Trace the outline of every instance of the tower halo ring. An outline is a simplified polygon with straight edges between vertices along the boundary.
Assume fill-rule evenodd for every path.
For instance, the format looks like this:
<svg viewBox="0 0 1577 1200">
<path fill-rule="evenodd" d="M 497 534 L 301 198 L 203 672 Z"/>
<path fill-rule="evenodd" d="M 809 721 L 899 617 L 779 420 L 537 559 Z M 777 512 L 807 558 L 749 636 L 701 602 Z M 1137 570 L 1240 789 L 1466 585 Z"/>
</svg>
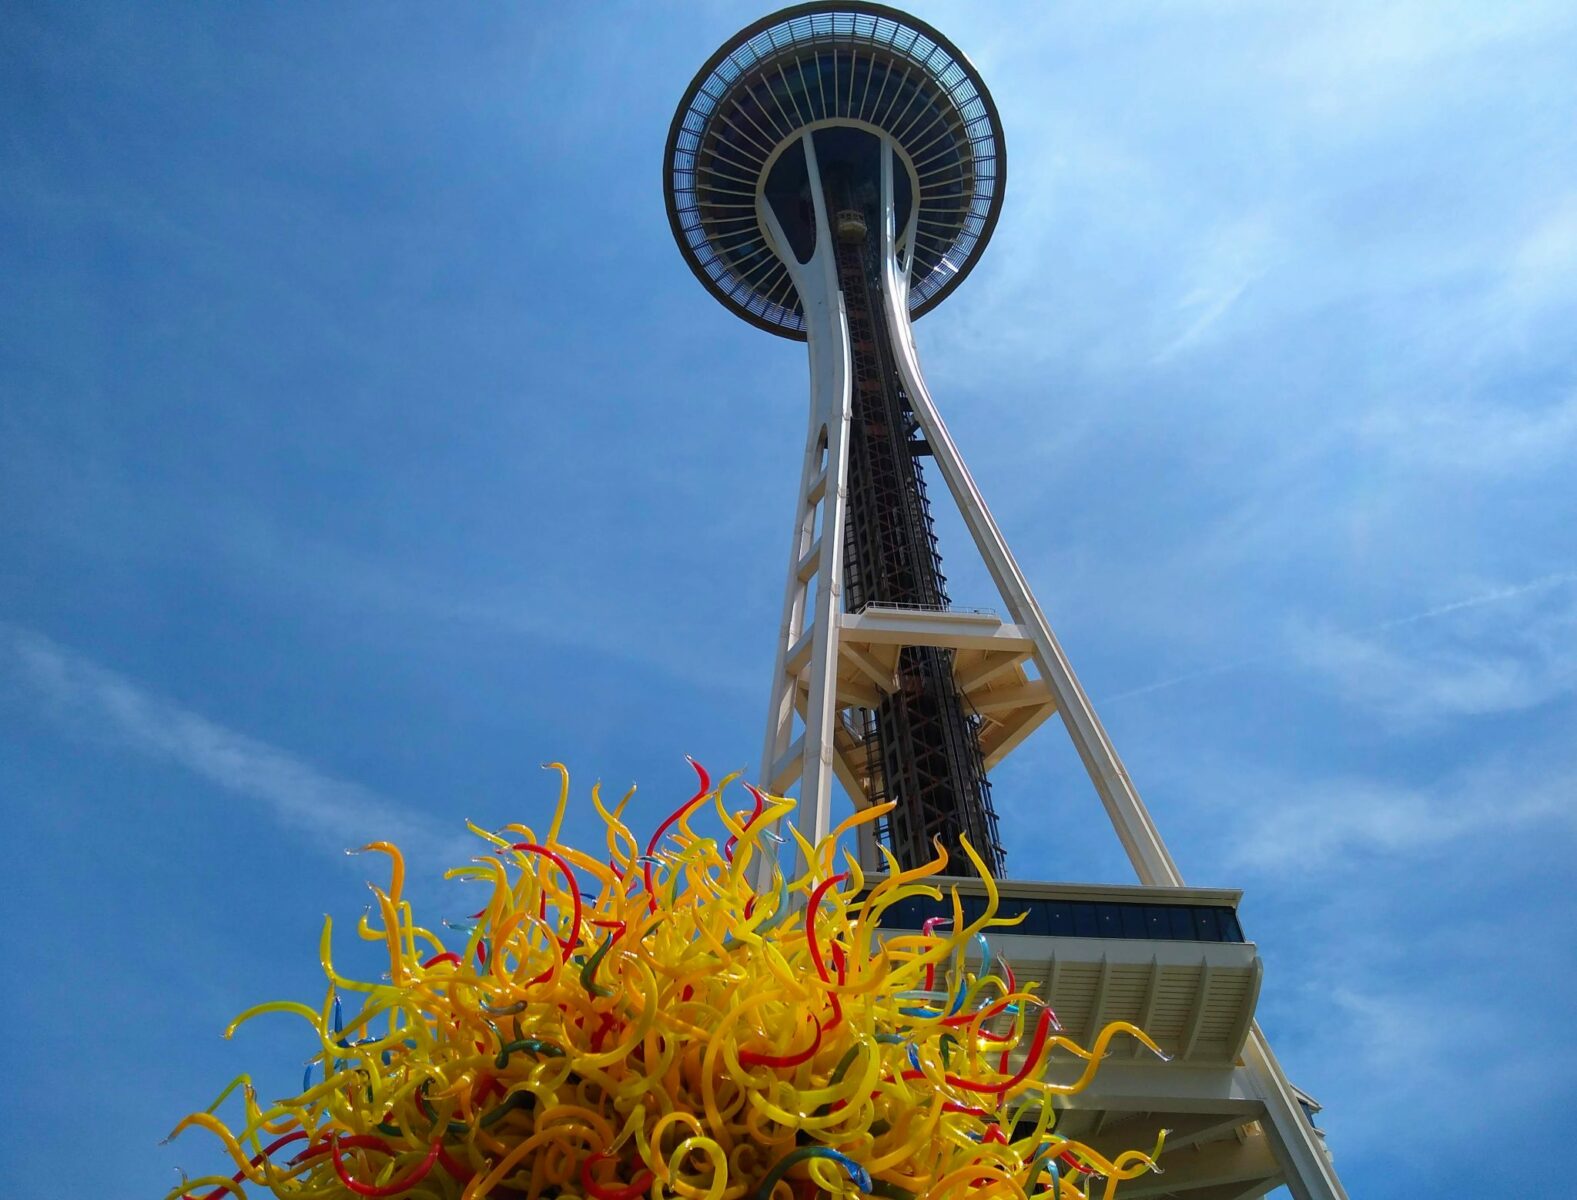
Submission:
<svg viewBox="0 0 1577 1200">
<path fill-rule="evenodd" d="M 962 53 L 932 26 L 890 6 L 855 0 L 814 0 L 767 15 L 736 33 L 701 66 L 684 94 L 670 127 L 664 158 L 664 193 L 671 229 L 688 266 L 713 297 L 742 319 L 778 335 L 801 341 L 807 336 L 797 294 L 762 229 L 756 209 L 767 166 L 781 154 L 782 144 L 809 130 L 840 124 L 867 128 L 896 144 L 917 187 L 917 235 L 911 248 L 909 314 L 914 319 L 938 305 L 968 275 L 989 240 L 1001 209 L 1006 179 L 1005 143 L 998 111 L 979 73 Z"/>
</svg>

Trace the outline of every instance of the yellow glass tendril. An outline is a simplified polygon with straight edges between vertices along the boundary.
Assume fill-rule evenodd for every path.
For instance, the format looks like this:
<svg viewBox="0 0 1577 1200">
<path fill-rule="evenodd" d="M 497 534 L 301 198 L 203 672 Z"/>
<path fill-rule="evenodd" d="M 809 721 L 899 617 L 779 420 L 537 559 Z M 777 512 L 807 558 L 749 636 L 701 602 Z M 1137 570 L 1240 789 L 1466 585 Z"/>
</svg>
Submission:
<svg viewBox="0 0 1577 1200">
<path fill-rule="evenodd" d="M 959 1195 L 1077 1200 L 1154 1168 L 1162 1145 L 1109 1158 L 1055 1133 L 1055 1098 L 1087 1086 L 1113 1038 L 1126 1035 L 1161 1053 L 1141 1030 L 1119 1021 L 1105 1027 L 1089 1051 L 1058 1035 L 1043 1001 L 996 973 L 990 958 L 967 970 L 985 931 L 1012 926 L 982 860 L 964 845 L 987 890 L 984 913 L 968 924 L 954 888 L 951 925 L 919 935 L 883 931 L 882 914 L 912 896 L 944 897 L 932 881 L 946 867 L 946 854 L 905 871 L 888 855 L 888 874 L 869 887 L 841 841 L 893 806 L 858 811 L 817 846 L 778 831 L 794 802 L 749 789 L 753 808 L 734 810 L 699 766 L 699 790 L 643 844 L 623 818 L 634 789 L 609 810 L 594 787 L 591 803 L 607 830 L 605 860 L 560 843 L 570 791 L 569 771 L 556 762 L 560 791 L 544 841 L 522 824 L 496 832 L 473 827 L 486 856 L 446 874 L 486 888 L 487 901 L 456 949 L 414 919 L 400 849 L 383 840 L 361 848 L 390 859 L 390 877 L 356 931 L 388 952 L 388 983 L 347 979 L 332 966 L 332 922 L 325 922 L 319 954 L 330 986 L 320 1007 L 282 1000 L 246 1009 L 225 1032 L 264 1014 L 292 1014 L 311 1026 L 318 1080 L 263 1109 L 242 1075 L 206 1110 L 186 1116 L 170 1136 L 197 1125 L 214 1135 L 237 1168 L 233 1180 L 210 1174 L 173 1190 L 167 1200 L 245 1197 L 249 1186 L 291 1200 L 379 1197 L 631 1200 L 809 1200 L 816 1196 L 940 1200 Z M 233 1130 L 216 1112 L 237 1086 L 243 1088 L 244 1116 Z M 1045 1079 L 1052 1057 L 1083 1066 L 1071 1084 Z M 724 833 L 716 838 L 696 829 L 708 800 Z M 354 992 L 363 1002 L 347 1020 L 341 998 Z"/>
</svg>

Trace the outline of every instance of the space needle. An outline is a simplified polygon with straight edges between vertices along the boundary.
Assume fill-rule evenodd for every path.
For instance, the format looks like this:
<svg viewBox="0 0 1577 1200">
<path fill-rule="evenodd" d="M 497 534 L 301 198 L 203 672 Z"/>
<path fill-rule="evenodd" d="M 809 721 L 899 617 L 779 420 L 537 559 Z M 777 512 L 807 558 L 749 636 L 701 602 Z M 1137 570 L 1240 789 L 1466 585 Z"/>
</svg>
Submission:
<svg viewBox="0 0 1577 1200">
<path fill-rule="evenodd" d="M 896 685 L 885 689 L 886 670 L 869 682 L 881 691 L 838 747 L 838 614 L 949 610 L 920 458 L 929 452 L 914 408 L 923 393 L 909 322 L 939 304 L 967 275 L 989 238 L 1002 202 L 1005 162 L 1000 123 L 988 92 L 972 66 L 933 29 L 880 8 L 810 6 L 771 16 L 740 32 L 702 68 L 681 103 L 669 137 L 667 202 L 675 236 L 697 278 L 732 312 L 771 332 L 808 343 L 811 380 L 810 420 L 766 744 L 768 771 L 792 748 L 796 677 L 809 683 L 801 751 L 770 781 L 779 787 L 798 779 L 804 820 L 825 833 L 831 780 L 840 771 L 862 796 L 899 801 L 882 834 L 902 861 L 928 858 L 935 837 L 967 868 L 959 839 L 966 835 L 995 871 L 1003 865 L 977 727 L 942 646 L 905 645 L 896 657 Z M 789 670 L 807 633 L 808 674 Z"/>
<path fill-rule="evenodd" d="M 1346 1200 L 1313 1116 L 1319 1105 L 1288 1082 L 1254 1018 L 1263 965 L 1236 918 L 1239 891 L 1188 888 L 947 430 L 922 374 L 911 325 L 953 293 L 981 258 L 1003 205 L 1007 170 L 1002 120 L 979 72 L 945 36 L 924 22 L 883 4 L 814 2 L 783 9 L 739 30 L 703 64 L 681 97 L 664 152 L 664 190 L 671 228 L 689 269 L 725 308 L 757 327 L 808 346 L 810 402 L 771 677 L 760 781 L 774 791 L 798 790 L 800 826 L 812 842 L 830 832 L 835 780 L 857 808 L 891 800 L 896 807 L 859 848 L 866 867 L 882 870 L 877 841 L 903 866 L 917 866 L 943 845 L 953 871 L 971 874 L 966 840 L 994 877 L 1005 867 L 988 772 L 1052 716 L 1059 717 L 1140 880 L 1137 887 L 1003 880 L 1004 909 L 1027 913 L 1021 927 L 1000 939 L 1020 979 L 1034 981 L 1074 1032 L 1130 1019 L 1174 1052 L 1173 1062 L 1113 1061 L 1059 1119 L 1059 1130 L 1097 1147 L 1135 1144 L 1170 1128 L 1164 1173 L 1126 1184 L 1123 1195 L 1248 1200 L 1285 1184 L 1299 1200 Z M 993 607 L 955 605 L 946 586 L 927 487 L 927 463 L 941 478 L 996 589 Z M 916 929 L 930 914 L 920 900 L 893 918 Z M 958 879 L 967 907 L 984 903 L 977 880 Z"/>
</svg>

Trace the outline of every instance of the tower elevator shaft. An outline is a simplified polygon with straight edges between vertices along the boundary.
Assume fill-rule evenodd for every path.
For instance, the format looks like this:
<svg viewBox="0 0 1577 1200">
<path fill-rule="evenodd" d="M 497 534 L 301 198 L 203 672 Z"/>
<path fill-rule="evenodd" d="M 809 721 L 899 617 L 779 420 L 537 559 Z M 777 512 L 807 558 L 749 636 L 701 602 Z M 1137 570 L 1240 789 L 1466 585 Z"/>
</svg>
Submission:
<svg viewBox="0 0 1577 1200">
<path fill-rule="evenodd" d="M 875 221 L 868 236 L 853 222 L 837 244 L 837 266 L 849 329 L 852 389 L 845 572 L 846 609 L 855 613 L 871 605 L 944 610 L 949 603 L 919 456 L 928 453 L 895 365 L 892 338 L 879 297 L 883 286 Z M 872 803 L 894 800 L 897 806 L 878 827 L 878 837 L 906 868 L 932 859 L 938 841 L 949 853 L 948 873 L 976 873 L 960 842 L 965 837 L 993 874 L 1001 874 L 1004 856 L 979 745 L 978 718 L 968 711 L 953 674 L 953 651 L 932 647 L 904 647 L 899 654 L 895 689 L 873 710 L 864 710 L 867 769 Z"/>
</svg>

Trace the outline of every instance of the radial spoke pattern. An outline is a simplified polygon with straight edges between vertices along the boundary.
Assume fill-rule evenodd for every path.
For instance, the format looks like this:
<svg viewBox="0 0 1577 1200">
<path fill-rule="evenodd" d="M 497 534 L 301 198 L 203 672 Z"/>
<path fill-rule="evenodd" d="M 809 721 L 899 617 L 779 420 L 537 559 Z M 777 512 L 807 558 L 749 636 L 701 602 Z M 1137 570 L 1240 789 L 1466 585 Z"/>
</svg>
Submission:
<svg viewBox="0 0 1577 1200">
<path fill-rule="evenodd" d="M 777 150 L 807 126 L 847 120 L 884 130 L 903 148 L 916 172 L 919 204 L 912 253 L 910 309 L 915 317 L 931 309 L 962 279 L 989 237 L 1002 201 L 1006 155 L 997 113 L 980 77 L 957 50 L 926 24 L 884 6 L 809 4 L 777 15 L 743 30 L 704 65 L 680 105 L 669 134 L 665 186 L 673 232 L 694 272 L 722 303 L 750 322 L 785 336 L 804 338 L 801 304 L 786 268 L 771 249 L 754 213 L 758 185 Z"/>
</svg>

